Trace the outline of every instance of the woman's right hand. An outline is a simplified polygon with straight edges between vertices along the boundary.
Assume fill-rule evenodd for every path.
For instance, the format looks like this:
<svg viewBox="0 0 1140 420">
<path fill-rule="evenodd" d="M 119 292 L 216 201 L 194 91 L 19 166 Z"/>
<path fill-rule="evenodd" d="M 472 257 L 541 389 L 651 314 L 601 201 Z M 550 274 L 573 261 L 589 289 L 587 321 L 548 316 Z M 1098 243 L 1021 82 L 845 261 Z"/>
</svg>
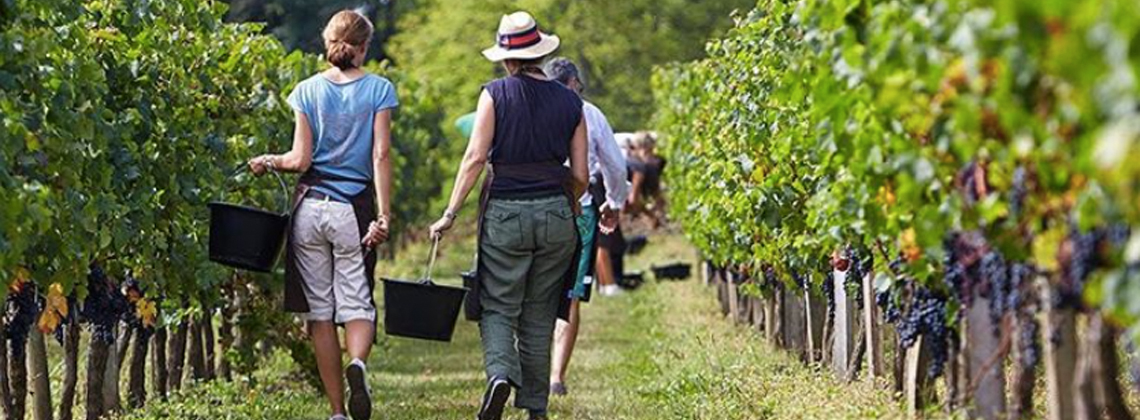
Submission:
<svg viewBox="0 0 1140 420">
<path fill-rule="evenodd" d="M 454 218 L 445 215 L 430 226 L 430 235 L 433 240 L 440 240 L 442 237 L 444 232 L 448 231 L 453 226 Z"/>
<path fill-rule="evenodd" d="M 263 155 L 252 158 L 248 162 L 250 170 L 254 175 L 259 176 L 263 175 L 271 168 L 270 161 L 270 155 Z"/>
</svg>

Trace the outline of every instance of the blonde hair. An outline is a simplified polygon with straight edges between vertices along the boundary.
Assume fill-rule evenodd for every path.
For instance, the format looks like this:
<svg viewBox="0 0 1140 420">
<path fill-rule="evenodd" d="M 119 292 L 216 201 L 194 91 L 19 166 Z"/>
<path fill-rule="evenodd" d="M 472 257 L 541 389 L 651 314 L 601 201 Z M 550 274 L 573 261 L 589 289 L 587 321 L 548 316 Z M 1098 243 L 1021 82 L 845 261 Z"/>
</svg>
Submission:
<svg viewBox="0 0 1140 420">
<path fill-rule="evenodd" d="M 646 131 L 639 131 L 634 134 L 631 142 L 634 147 L 641 149 L 654 147 L 656 145 L 656 141 L 654 133 Z"/>
<path fill-rule="evenodd" d="M 334 15 L 327 24 L 322 35 L 325 41 L 326 51 L 326 58 L 329 63 L 343 70 L 348 70 L 357 67 L 356 57 L 364 52 L 373 34 L 374 28 L 371 22 L 362 14 L 352 10 L 343 10 Z"/>
</svg>

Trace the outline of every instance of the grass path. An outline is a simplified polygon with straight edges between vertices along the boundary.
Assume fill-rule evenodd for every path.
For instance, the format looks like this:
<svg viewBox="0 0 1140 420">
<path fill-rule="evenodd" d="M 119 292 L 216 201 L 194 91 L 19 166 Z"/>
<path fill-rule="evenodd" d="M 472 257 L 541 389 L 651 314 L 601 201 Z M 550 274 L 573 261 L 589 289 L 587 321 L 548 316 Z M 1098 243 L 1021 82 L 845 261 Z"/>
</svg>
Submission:
<svg viewBox="0 0 1140 420">
<path fill-rule="evenodd" d="M 730 325 L 719 316 L 712 290 L 701 287 L 695 279 L 686 282 L 648 283 L 640 290 L 614 298 L 597 298 L 583 308 L 583 331 L 567 382 L 571 395 L 552 399 L 552 418 L 589 420 L 658 419 L 814 419 L 902 417 L 898 406 L 885 391 L 861 384 L 842 386 L 827 373 L 808 367 L 765 345 L 751 330 Z M 480 347 L 476 325 L 462 320 L 450 344 L 385 337 L 370 359 L 370 373 L 380 420 L 472 419 L 483 385 Z M 279 360 L 262 381 L 268 389 L 243 393 L 216 384 L 189 392 L 132 417 L 141 418 L 206 418 L 207 414 L 192 414 L 195 401 L 210 400 L 214 406 L 233 404 L 238 412 L 251 413 L 230 418 L 290 418 L 323 419 L 325 405 L 317 392 L 277 372 L 288 371 L 288 359 Z M 651 263 L 681 260 L 696 262 L 694 253 L 678 235 L 653 236 L 647 249 L 626 264 L 632 269 L 643 269 Z M 445 249 L 436 276 L 444 281 L 468 266 L 473 244 L 463 242 Z M 415 245 L 401 264 L 380 270 L 400 278 L 417 278 L 426 249 Z M 511 410 L 507 419 L 525 419 L 521 411 Z"/>
</svg>

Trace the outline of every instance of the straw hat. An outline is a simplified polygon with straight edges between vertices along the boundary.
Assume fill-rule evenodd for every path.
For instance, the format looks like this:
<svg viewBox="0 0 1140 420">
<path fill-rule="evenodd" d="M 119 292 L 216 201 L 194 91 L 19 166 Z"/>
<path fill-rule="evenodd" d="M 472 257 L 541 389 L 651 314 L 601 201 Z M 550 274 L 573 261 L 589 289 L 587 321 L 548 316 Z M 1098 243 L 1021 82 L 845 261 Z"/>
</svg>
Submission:
<svg viewBox="0 0 1140 420">
<path fill-rule="evenodd" d="M 501 19 L 497 34 L 497 40 L 496 45 L 483 51 L 483 55 L 492 62 L 497 62 L 509 59 L 536 59 L 553 53 L 560 44 L 560 40 L 557 36 L 540 32 L 537 23 L 529 13 L 520 11 L 509 15 L 504 15 Z"/>
</svg>

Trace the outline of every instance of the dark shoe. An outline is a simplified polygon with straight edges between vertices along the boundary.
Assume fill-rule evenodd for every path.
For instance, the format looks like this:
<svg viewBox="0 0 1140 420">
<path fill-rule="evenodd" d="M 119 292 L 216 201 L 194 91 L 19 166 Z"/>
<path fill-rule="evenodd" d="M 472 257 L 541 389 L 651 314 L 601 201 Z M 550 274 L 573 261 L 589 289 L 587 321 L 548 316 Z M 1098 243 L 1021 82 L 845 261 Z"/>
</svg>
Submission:
<svg viewBox="0 0 1140 420">
<path fill-rule="evenodd" d="M 530 411 L 528 419 L 531 420 L 548 420 L 548 417 L 546 411 L 537 412 L 533 411 Z"/>
<path fill-rule="evenodd" d="M 477 420 L 501 420 L 504 408 L 511 392 L 510 385 L 507 380 L 495 377 L 491 379 L 488 383 L 477 418 Z"/>
<path fill-rule="evenodd" d="M 355 360 L 346 368 L 346 374 L 349 390 L 348 410 L 353 420 L 369 420 L 371 415 L 372 407 L 370 392 L 368 388 L 364 365 L 362 362 Z"/>
<path fill-rule="evenodd" d="M 568 394 L 568 391 L 565 385 L 561 382 L 557 382 L 550 385 L 550 394 L 558 396 L 564 396 Z"/>
</svg>

